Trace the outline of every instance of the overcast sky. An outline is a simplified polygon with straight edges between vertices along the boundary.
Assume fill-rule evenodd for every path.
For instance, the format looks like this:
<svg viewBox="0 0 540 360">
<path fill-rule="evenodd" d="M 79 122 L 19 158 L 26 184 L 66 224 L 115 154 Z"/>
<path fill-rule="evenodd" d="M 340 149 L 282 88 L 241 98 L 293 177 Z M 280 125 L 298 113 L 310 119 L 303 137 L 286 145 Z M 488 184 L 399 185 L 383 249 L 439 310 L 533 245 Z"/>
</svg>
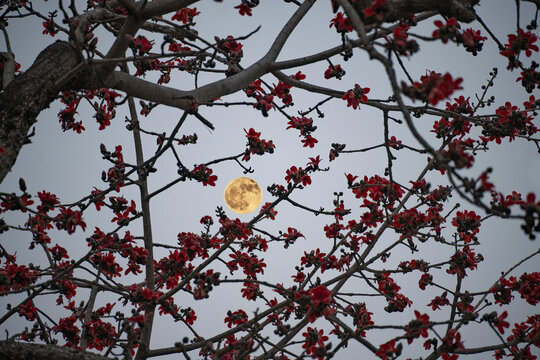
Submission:
<svg viewBox="0 0 540 360">
<path fill-rule="evenodd" d="M 381 113 L 362 105 L 360 111 L 346 108 L 343 100 L 334 99 L 323 106 L 324 118 L 312 117 L 318 130 L 312 135 L 320 141 L 313 149 L 303 148 L 296 130 L 286 130 L 287 120 L 275 110 L 266 117 L 251 107 L 218 107 L 202 109 L 201 113 L 216 126 L 215 131 L 210 131 L 194 118 L 188 118 L 181 131 L 182 135 L 198 133 L 199 143 L 178 149 L 183 162 L 187 167 L 243 152 L 245 148 L 245 129 L 254 128 L 265 139 L 272 139 L 276 146 L 275 153 L 259 157 L 254 155 L 248 165 L 255 171 L 248 176 L 259 182 L 264 193 L 262 203 L 273 200 L 265 189 L 274 183 L 285 184 L 285 171 L 292 166 L 305 166 L 311 156 L 321 155 L 323 167 L 331 166 L 330 172 L 312 174 L 313 185 L 291 196 L 294 200 L 313 208 L 332 209 L 333 191 L 345 192 L 345 206 L 353 211 L 348 221 L 362 214 L 359 202 L 350 195 L 344 173 L 362 176 L 383 175 L 387 162 L 384 149 L 358 154 L 343 154 L 334 162 L 328 163 L 329 146 L 335 142 L 347 144 L 347 149 L 357 149 L 380 144 L 384 139 Z M 110 149 L 122 144 L 126 162 L 135 162 L 132 134 L 125 129 L 126 107 L 119 111 L 111 126 L 100 132 L 90 112 L 78 111 L 86 129 L 83 134 L 62 133 L 57 117 L 60 106 L 56 103 L 40 115 L 32 142 L 24 147 L 12 171 L 0 186 L 1 192 L 18 192 L 18 178 L 25 178 L 30 193 L 46 190 L 57 194 L 63 203 L 69 203 L 89 194 L 93 187 L 102 188 L 101 171 L 109 168 L 109 164 L 100 157 L 99 144 L 103 143 Z M 519 74 L 505 72 L 505 59 L 498 55 L 494 43 L 488 40 L 480 54 L 475 57 L 453 44 L 442 46 L 440 42 L 420 43 L 421 51 L 404 62 L 414 80 L 430 70 L 462 77 L 464 90 L 454 94 L 474 99 L 494 65 L 500 69 L 493 94 L 499 106 L 508 100 L 519 106 L 528 97 L 515 79 Z M 200 232 L 199 219 L 205 215 L 214 215 L 217 206 L 223 206 L 229 216 L 248 221 L 255 215 L 232 214 L 223 201 L 223 189 L 232 178 L 246 175 L 235 162 L 226 162 L 210 167 L 219 178 L 215 187 L 204 187 L 198 182 L 181 182 L 155 198 L 150 205 L 155 242 L 174 245 L 179 232 Z M 254 17 L 239 17 L 231 2 L 218 3 L 207 1 L 196 5 L 201 14 L 196 18 L 198 34 L 210 41 L 216 36 L 243 36 L 261 25 L 261 29 L 245 42 L 242 65 L 246 67 L 261 57 L 296 7 L 279 1 L 266 0 L 253 10 Z M 277 208 L 276 221 L 265 221 L 256 226 L 274 234 L 293 226 L 307 236 L 285 251 L 281 246 L 274 246 L 262 256 L 267 264 L 264 280 L 292 285 L 290 277 L 304 252 L 320 247 L 323 251 L 331 246 L 322 229 L 331 219 L 299 211 L 285 202 Z M 479 252 L 486 258 L 464 283 L 472 290 L 483 290 L 494 282 L 501 272 L 538 248 L 538 243 L 529 241 L 521 230 L 518 222 L 490 219 L 481 225 Z M 467 175 L 479 174 L 491 165 L 494 169 L 493 178 L 499 192 L 539 192 L 540 163 L 533 143 L 503 141 L 503 146 L 493 148 L 488 154 L 478 154 L 474 167 Z M 302 68 L 309 82 L 345 91 L 357 84 L 371 88 L 370 99 L 385 99 L 390 95 L 388 81 L 380 65 L 373 63 L 362 51 L 356 50 L 354 57 L 345 63 L 339 56 L 332 60 L 334 64 L 341 64 L 347 73 L 343 80 L 324 80 L 323 75 L 327 63 Z M 284 60 L 314 53 L 341 44 L 340 37 L 328 25 L 332 16 L 329 1 L 318 1 L 290 38 L 279 59 Z M 228 309 L 255 309 L 255 304 L 242 302 L 236 286 L 220 286 L 208 300 L 195 302 L 190 296 L 180 295 L 176 301 L 181 306 L 193 306 L 199 317 L 196 327 L 204 336 L 226 328 L 223 319 Z M 17 60 L 26 70 L 41 49 L 56 39 L 42 34 L 41 19 L 25 19 L 12 22 L 8 28 Z M 418 294 L 418 273 L 398 282 L 415 303 L 406 313 L 389 316 L 380 310 L 384 306 L 372 303 L 375 323 L 404 323 L 412 318 L 412 310 L 432 313 L 425 305 L 441 291 L 433 290 Z M 502 42 L 506 43 L 506 34 L 515 32 L 514 1 L 492 0 L 477 11 Z M 61 233 L 51 232 L 74 258 L 87 250 L 85 239 L 98 226 L 104 231 L 113 229 L 108 215 L 89 210 L 85 215 L 87 230 L 68 237 Z M 394 179 L 403 184 L 416 177 L 425 165 L 425 156 L 400 150 L 394 166 Z M 170 132 L 182 114 L 180 110 L 160 106 L 140 122 L 143 128 L 155 132 Z M 10 231 L 0 235 L 1 244 L 17 254 L 20 262 L 42 263 L 42 254 L 27 251 L 29 236 Z M 152 348 L 170 346 L 187 334 L 181 326 L 172 332 L 169 320 L 159 320 L 152 338 Z M 177 175 L 176 162 L 172 156 L 164 156 L 157 164 L 158 172 L 149 179 L 150 192 L 175 179 Z M 293 89 L 294 108 L 290 113 L 307 109 L 325 97 Z M 448 259 L 450 248 L 440 252 L 439 246 L 424 244 L 414 257 L 433 261 Z M 488 329 L 483 323 L 465 336 L 465 345 L 482 345 L 494 338 L 475 329 Z M 418 147 L 405 125 L 391 124 L 390 133 L 409 145 Z M 509 310 L 512 319 L 522 321 L 535 310 L 530 306 L 522 304 Z M 170 86 L 185 90 L 193 88 L 193 82 L 186 75 L 172 76 Z M 435 119 L 424 117 L 416 124 L 432 144 L 437 144 L 435 137 L 427 134 Z M 378 264 L 378 269 L 411 258 L 410 253 L 402 246 L 388 264 Z M 13 333 L 28 325 L 21 319 L 13 318 L 1 327 Z M 364 353 L 359 345 L 352 342 L 339 359 Z M 529 22 L 534 7 L 526 2 L 522 7 L 522 28 Z M 433 18 L 413 32 L 429 35 L 434 29 Z M 153 154 L 155 137 L 144 137 L 145 155 Z M 378 346 L 392 336 L 379 332 L 369 338 Z M 519 268 L 513 275 L 538 270 L 532 261 Z M 427 178 L 435 184 L 446 184 L 446 179 L 433 171 Z M 127 198 L 138 200 L 136 188 L 128 188 L 120 192 Z M 0 298 L 0 308 L 16 301 L 11 298 Z M 246 100 L 242 93 L 221 100 Z M 141 223 L 137 222 L 130 228 L 140 233 Z M 461 210 L 474 208 L 460 200 Z M 52 10 L 57 3 L 39 4 Z M 103 46 L 110 42 L 104 35 L 99 44 Z M 264 77 L 270 83 L 278 83 L 274 77 Z M 157 259 L 168 251 L 156 250 Z M 482 29 L 477 22 L 465 26 Z M 211 77 L 200 76 L 200 85 Z M 100 304 L 112 299 L 98 298 Z M 284 71 L 290 75 L 300 69 Z M 4 51 L 4 44 L 0 41 L 0 51 Z M 323 319 L 314 325 L 322 327 Z"/>
</svg>

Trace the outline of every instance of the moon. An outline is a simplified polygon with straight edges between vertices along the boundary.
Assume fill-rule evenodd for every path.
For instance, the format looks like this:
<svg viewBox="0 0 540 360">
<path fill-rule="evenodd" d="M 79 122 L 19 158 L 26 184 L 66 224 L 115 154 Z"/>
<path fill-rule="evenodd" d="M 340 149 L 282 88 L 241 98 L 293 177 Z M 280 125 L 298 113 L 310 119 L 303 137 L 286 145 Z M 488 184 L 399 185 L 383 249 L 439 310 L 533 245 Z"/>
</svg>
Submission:
<svg viewBox="0 0 540 360">
<path fill-rule="evenodd" d="M 239 177 L 229 182 L 224 193 L 224 198 L 227 205 L 234 212 L 241 214 L 247 214 L 252 212 L 257 209 L 262 199 L 262 192 L 257 182 L 251 178 L 245 177 Z"/>
</svg>

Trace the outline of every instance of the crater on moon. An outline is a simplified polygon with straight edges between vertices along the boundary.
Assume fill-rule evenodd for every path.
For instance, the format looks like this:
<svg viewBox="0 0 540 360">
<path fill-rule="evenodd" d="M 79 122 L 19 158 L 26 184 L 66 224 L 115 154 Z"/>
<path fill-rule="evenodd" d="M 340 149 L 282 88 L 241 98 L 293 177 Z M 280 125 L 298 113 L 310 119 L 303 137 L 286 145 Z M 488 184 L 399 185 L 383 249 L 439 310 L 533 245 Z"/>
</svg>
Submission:
<svg viewBox="0 0 540 360">
<path fill-rule="evenodd" d="M 251 178 L 243 177 L 239 177 L 229 182 L 224 193 L 225 202 L 230 209 L 236 213 L 245 214 L 249 213 L 257 209 L 262 199 L 262 192 L 257 182 Z"/>
</svg>

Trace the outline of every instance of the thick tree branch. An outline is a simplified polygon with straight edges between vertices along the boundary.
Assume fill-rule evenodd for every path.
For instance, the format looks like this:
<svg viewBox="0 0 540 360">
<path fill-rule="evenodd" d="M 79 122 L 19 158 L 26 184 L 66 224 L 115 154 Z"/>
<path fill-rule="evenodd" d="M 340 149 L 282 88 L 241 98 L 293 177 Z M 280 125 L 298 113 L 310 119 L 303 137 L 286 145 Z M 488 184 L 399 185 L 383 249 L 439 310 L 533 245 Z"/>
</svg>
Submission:
<svg viewBox="0 0 540 360">
<path fill-rule="evenodd" d="M 450 17 L 454 17 L 459 21 L 468 23 L 474 21 L 476 17 L 473 7 L 478 4 L 479 0 L 386 0 L 385 5 L 384 22 L 393 22 L 410 16 L 411 15 L 428 11 L 436 11 L 443 15 Z M 372 2 L 372 0 L 357 0 L 352 4 L 359 13 L 364 18 L 362 10 L 368 7 Z M 375 17 L 364 19 L 367 24 L 372 23 L 376 21 Z"/>
<path fill-rule="evenodd" d="M 35 123 L 37 115 L 56 98 L 60 90 L 55 84 L 58 79 L 81 61 L 79 53 L 66 42 L 56 42 L 41 52 L 32 66 L 24 73 L 9 83 L 4 92 L 0 94 L 0 146 L 3 153 L 0 157 L 0 182 L 3 180 L 14 164 L 21 148 L 28 140 L 27 135 L 31 127 Z"/>
<path fill-rule="evenodd" d="M 52 360 L 103 360 L 108 358 L 96 354 L 80 351 L 72 348 L 49 345 L 39 344 L 8 341 L 0 341 L 0 358 L 7 360 L 25 360 L 29 359 Z"/>
</svg>

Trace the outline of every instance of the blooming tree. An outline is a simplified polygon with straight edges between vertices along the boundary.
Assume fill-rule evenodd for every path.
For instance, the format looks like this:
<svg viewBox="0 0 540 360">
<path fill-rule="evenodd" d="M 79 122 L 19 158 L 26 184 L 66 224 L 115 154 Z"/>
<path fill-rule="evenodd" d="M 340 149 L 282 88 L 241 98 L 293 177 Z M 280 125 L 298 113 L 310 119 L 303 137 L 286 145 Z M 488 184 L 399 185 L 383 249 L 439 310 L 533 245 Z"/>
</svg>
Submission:
<svg viewBox="0 0 540 360">
<path fill-rule="evenodd" d="M 540 273 L 522 270 L 539 252 L 526 253 L 519 262 L 495 269 L 489 280 L 470 285 L 484 262 L 482 230 L 498 222 L 521 228 L 522 238 L 512 239 L 515 247 L 540 231 L 540 203 L 533 190 L 504 192 L 478 158 L 508 144 L 523 143 L 540 150 L 535 121 L 539 104 L 533 92 L 540 86 L 536 24 L 537 1 L 515 2 L 515 31 L 502 38 L 481 17 L 479 0 L 325 0 L 326 30 L 331 32 L 334 45 L 321 51 L 303 47 L 301 57 L 288 57 L 282 50 L 303 19 L 308 18 L 316 0 L 271 1 L 289 17 L 253 63 L 245 62 L 246 43 L 260 31 L 204 37 L 196 22 L 206 7 L 236 9 L 233 22 L 259 15 L 259 0 L 199 2 L 194 0 L 90 0 L 85 4 L 60 1 L 54 11 L 41 10 L 43 5 L 27 0 L 0 0 L 0 25 L 5 43 L 0 58 L 0 181 L 9 176 L 22 147 L 29 147 L 39 115 L 54 102 L 59 105 L 58 120 L 63 131 L 85 135 L 90 113 L 103 134 L 125 114 L 123 134 L 133 136 L 132 150 L 118 144 L 102 144 L 95 155 L 108 164 L 101 172 L 101 180 L 83 192 L 82 198 L 68 199 L 47 189 L 29 190 L 40 186 L 40 178 L 20 179 L 18 188 L 0 192 L 0 297 L 10 302 L 0 315 L 8 339 L 0 343 L 1 358 L 23 356 L 45 359 L 153 358 L 256 359 L 338 358 L 350 348 L 374 358 L 458 359 L 479 354 L 497 359 L 536 359 L 540 342 L 540 315 L 533 312 L 540 299 Z M 219 206 L 191 228 L 175 228 L 176 238 L 163 245 L 152 230 L 151 203 L 174 187 L 197 182 L 205 190 L 220 185 L 219 165 L 235 167 L 246 173 L 257 172 L 256 159 L 269 157 L 280 148 L 280 135 L 272 139 L 255 127 L 234 129 L 245 137 L 245 148 L 215 150 L 213 159 L 200 159 L 191 167 L 183 152 L 214 133 L 185 133 L 186 123 L 199 122 L 201 127 L 214 129 L 217 117 L 235 107 L 250 109 L 253 117 L 282 117 L 282 135 L 294 133 L 296 148 L 314 153 L 275 176 L 267 190 L 272 199 L 246 222 L 234 217 Z M 504 60 L 506 69 L 492 69 L 481 88 L 465 88 L 468 79 L 432 68 L 418 75 L 408 69 L 432 42 L 451 53 L 466 52 L 472 59 L 494 44 L 491 58 Z M 331 116 L 332 104 L 357 117 L 369 109 L 378 115 L 381 143 L 366 147 L 353 140 L 322 148 L 321 118 Z M 13 25 L 34 18 L 40 19 L 44 39 L 59 40 L 45 46 L 30 68 L 20 68 L 11 45 Z M 331 203 L 314 207 L 296 199 L 297 194 L 307 193 L 328 173 L 338 190 Z M 382 68 L 387 88 L 375 91 L 377 84 L 348 75 L 364 55 L 370 60 L 361 66 Z M 505 100 L 491 96 L 502 71 L 520 86 L 520 92 Z M 382 150 L 380 173 L 366 173 L 351 157 Z M 290 277 L 277 279 L 266 260 L 279 251 L 296 255 L 286 258 Z M 179 119 L 165 132 L 155 129 L 156 113 L 163 105 L 176 109 Z M 166 156 L 175 159 L 177 174 L 163 185 L 151 187 Z M 202 324 L 198 305 L 215 298 L 212 325 Z M 464 334 L 469 327 L 493 334 L 490 344 L 478 343 Z M 173 328 L 165 346 L 153 346 L 161 323 Z M 421 164 L 421 170 L 412 177 L 397 170 L 401 160 Z M 230 304 L 214 294 L 224 288 L 243 299 Z M 293 102 L 301 93 L 309 93 L 311 104 L 304 109 Z M 305 213 L 322 222 L 320 227 L 294 220 Z M 24 242 L 24 251 L 15 251 L 14 234 Z M 291 224 L 282 228 L 275 227 L 283 213 Z M 99 213 L 105 221 L 90 223 Z"/>
</svg>

